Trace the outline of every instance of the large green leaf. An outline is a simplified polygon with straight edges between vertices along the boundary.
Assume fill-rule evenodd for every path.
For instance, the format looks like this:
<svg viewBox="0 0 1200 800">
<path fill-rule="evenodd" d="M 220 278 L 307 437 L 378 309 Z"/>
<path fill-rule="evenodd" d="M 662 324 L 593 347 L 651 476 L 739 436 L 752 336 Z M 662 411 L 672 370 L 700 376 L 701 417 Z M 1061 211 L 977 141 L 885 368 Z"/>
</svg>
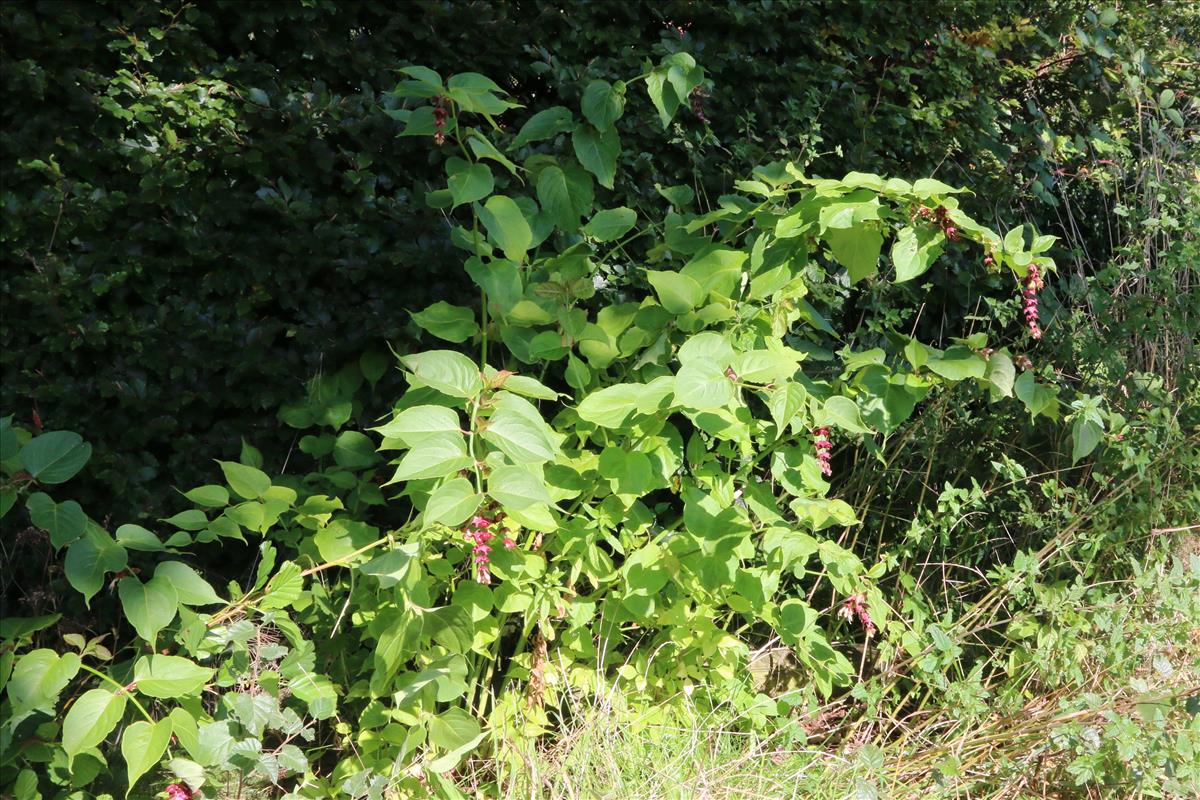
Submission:
<svg viewBox="0 0 1200 800">
<path fill-rule="evenodd" d="M 134 666 L 133 679 L 140 694 L 160 699 L 171 699 L 198 695 L 207 683 L 212 680 L 215 673 L 213 669 L 202 667 L 188 659 L 177 656 L 155 654 L 140 657 Z"/>
<path fill-rule="evenodd" d="M 608 428 L 616 429 L 622 427 L 630 415 L 638 411 L 640 402 L 644 394 L 644 384 L 617 384 L 590 393 L 580 403 L 577 410 L 580 417 L 584 420 Z"/>
<path fill-rule="evenodd" d="M 457 411 L 440 406 L 416 406 L 404 410 L 384 426 L 372 429 L 385 437 L 398 439 L 409 446 L 413 446 L 428 438 L 441 434 L 458 432 L 461 428 Z"/>
<path fill-rule="evenodd" d="M 484 387 L 479 369 L 474 362 L 461 353 L 445 350 L 433 350 L 401 357 L 402 364 L 411 371 L 419 383 L 430 387 L 449 396 L 469 399 L 475 396 Z"/>
<path fill-rule="evenodd" d="M 164 561 L 155 568 L 154 579 L 162 578 L 175 588 L 180 605 L 201 606 L 219 604 L 226 602 L 218 596 L 212 586 L 191 567 L 178 561 Z"/>
<path fill-rule="evenodd" d="M 883 242 L 882 234 L 876 229 L 859 226 L 845 229 L 830 229 L 823 235 L 831 248 L 834 256 L 849 272 L 851 284 L 875 273 Z"/>
<path fill-rule="evenodd" d="M 85 601 L 90 603 L 90 599 L 103 587 L 105 574 L 124 569 L 127 563 L 127 555 L 125 549 L 120 546 L 104 531 L 91 525 L 83 537 L 69 546 L 64 561 L 64 571 L 70 585 L 84 595 Z"/>
<path fill-rule="evenodd" d="M 696 308 L 704 299 L 705 293 L 702 286 L 693 278 L 676 272 L 664 271 L 647 271 L 645 276 L 655 290 L 661 304 L 667 311 L 677 315 L 685 314 Z"/>
<path fill-rule="evenodd" d="M 118 584 L 118 593 L 126 618 L 142 639 L 151 644 L 155 642 L 157 634 L 173 620 L 178 610 L 178 595 L 173 585 L 167 577 L 157 575 L 148 582 L 143 583 L 136 577 L 122 578 Z"/>
<path fill-rule="evenodd" d="M 439 301 L 418 312 L 412 313 L 412 318 L 421 328 L 442 339 L 457 343 L 463 342 L 480 333 L 475 317 L 475 312 L 469 308 L 450 304 L 444 301 Z"/>
<path fill-rule="evenodd" d="M 448 179 L 448 185 L 453 201 L 453 207 L 478 201 L 488 196 L 494 189 L 494 180 L 491 170 L 486 164 L 476 163 L 464 167 L 450 175 Z"/>
<path fill-rule="evenodd" d="M 49 533 L 52 545 L 57 549 L 65 546 L 81 537 L 86 529 L 86 517 L 81 507 L 77 502 L 69 500 L 58 504 L 45 493 L 37 492 L 30 495 L 26 500 L 26 508 L 33 524 Z"/>
<path fill-rule="evenodd" d="M 426 524 L 440 523 L 451 527 L 458 526 L 471 517 L 482 500 L 482 496 L 476 492 L 471 482 L 467 478 L 456 477 L 442 484 L 431 495 L 424 512 L 424 520 Z"/>
<path fill-rule="evenodd" d="M 827 399 L 823 406 L 823 414 L 827 421 L 851 433 L 872 433 L 871 429 L 863 423 L 859 409 L 852 399 L 839 395 Z"/>
<path fill-rule="evenodd" d="M 60 654 L 48 649 L 37 649 L 24 654 L 16 661 L 6 687 L 7 697 L 11 705 L 11 712 L 14 717 L 34 709 L 41 709 L 51 714 L 62 691 L 79 671 L 81 663 L 79 656 L 72 652 Z"/>
<path fill-rule="evenodd" d="M 930 370 L 944 378 L 953 381 L 959 381 L 971 378 L 983 378 L 987 369 L 987 363 L 983 357 L 965 346 L 956 345 L 947 349 L 943 354 L 931 356 L 926 365 Z"/>
<path fill-rule="evenodd" d="M 571 131 L 575 125 L 575 120 L 571 111 L 564 106 L 554 106 L 535 114 L 523 125 L 511 144 L 513 148 L 521 147 L 532 142 L 548 139 L 558 134 Z"/>
<path fill-rule="evenodd" d="M 713 362 L 694 362 L 683 365 L 675 377 L 675 392 L 676 402 L 685 408 L 698 411 L 708 410 L 725 406 L 735 398 L 736 390 L 733 381 L 728 377 L 720 364 Z"/>
<path fill-rule="evenodd" d="M 536 408 L 527 400 L 508 392 L 502 392 L 496 396 L 495 408 L 483 432 L 483 438 L 498 448 L 517 463 L 543 462 L 554 459 L 558 449 L 557 436 L 546 423 Z"/>
<path fill-rule="evenodd" d="M 600 242 L 607 242 L 616 240 L 630 230 L 636 222 L 637 216 L 633 210 L 623 206 L 616 208 L 600 211 L 584 226 L 583 231 L 586 235 Z"/>
<path fill-rule="evenodd" d="M 613 85 L 604 80 L 592 80 L 585 89 L 581 103 L 582 113 L 599 130 L 605 130 L 611 127 L 623 114 L 626 100 L 625 96 L 626 86 L 622 80 Z"/>
<path fill-rule="evenodd" d="M 524 261 L 527 252 L 533 241 L 533 234 L 525 217 L 517 203 L 507 196 L 497 195 L 490 198 L 482 207 L 478 207 L 480 217 L 491 239 L 504 253 L 507 259 L 520 263 Z"/>
<path fill-rule="evenodd" d="M 891 257 L 896 269 L 896 282 L 903 282 L 923 274 L 940 254 L 945 237 L 942 231 L 926 227 L 917 228 L 905 227 L 898 235 L 891 249 Z"/>
<path fill-rule="evenodd" d="M 580 216 L 572 199 L 566 174 L 558 166 L 547 166 L 538 175 L 537 188 L 538 200 L 543 210 L 561 231 L 571 233 L 578 229 Z"/>
<path fill-rule="evenodd" d="M 86 692 L 71 705 L 63 721 L 61 744 L 70 761 L 78 754 L 101 743 L 122 719 L 127 699 L 125 693 L 115 693 L 106 688 L 96 688 Z"/>
<path fill-rule="evenodd" d="M 258 499 L 264 496 L 271 487 L 271 479 L 263 472 L 257 468 L 234 462 L 217 461 L 224 474 L 226 481 L 232 490 L 239 496 L 248 500 Z"/>
<path fill-rule="evenodd" d="M 621 149 L 620 140 L 615 128 L 609 128 L 602 133 L 589 124 L 580 124 L 575 127 L 572 139 L 574 151 L 579 162 L 583 167 L 593 174 L 602 186 L 612 189 L 614 184 L 616 161 Z"/>
<path fill-rule="evenodd" d="M 170 742 L 172 734 L 172 723 L 170 718 L 165 718 L 153 723 L 140 720 L 129 725 L 123 733 L 120 747 L 127 766 L 127 782 L 126 797 L 131 792 L 138 779 L 157 765 Z"/>
<path fill-rule="evenodd" d="M 1100 424 L 1093 420 L 1081 416 L 1073 420 L 1071 431 L 1072 447 L 1072 464 L 1076 463 L 1090 454 L 1101 441 L 1103 434 L 1103 429 Z"/>
<path fill-rule="evenodd" d="M 374 465 L 379 459 L 373 442 L 364 434 L 358 431 L 347 431 L 340 432 L 335 440 L 332 452 L 336 464 L 344 469 L 357 470 L 365 469 Z"/>
<path fill-rule="evenodd" d="M 506 508 L 520 510 L 536 504 L 551 504 L 551 498 L 543 480 L 528 470 L 518 466 L 505 465 L 494 469 L 488 478 L 488 494 Z"/>
<path fill-rule="evenodd" d="M 426 438 L 400 461 L 396 471 L 388 484 L 410 480 L 445 477 L 460 470 L 470 468 L 475 462 L 468 454 L 464 437 L 458 431 L 451 433 L 441 433 L 432 435 Z"/>
<path fill-rule="evenodd" d="M 57 484 L 65 482 L 79 472 L 89 459 L 92 451 L 91 445 L 87 443 L 76 432 L 56 431 L 43 434 L 31 440 L 21 449 L 20 454 L 25 471 L 42 484 Z"/>
</svg>

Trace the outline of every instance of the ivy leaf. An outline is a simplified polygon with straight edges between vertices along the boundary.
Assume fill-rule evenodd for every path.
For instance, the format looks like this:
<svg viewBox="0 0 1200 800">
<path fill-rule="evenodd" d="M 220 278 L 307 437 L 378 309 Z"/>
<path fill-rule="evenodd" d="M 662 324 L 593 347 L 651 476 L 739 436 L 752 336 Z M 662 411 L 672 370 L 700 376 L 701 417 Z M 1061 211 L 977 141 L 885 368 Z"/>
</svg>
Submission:
<svg viewBox="0 0 1200 800">
<path fill-rule="evenodd" d="M 442 339 L 456 343 L 464 342 L 479 333 L 479 327 L 475 319 L 474 310 L 464 307 L 450 304 L 444 301 L 439 301 L 418 312 L 411 314 L 412 318 L 421 328 Z"/>
<path fill-rule="evenodd" d="M 476 493 L 470 481 L 461 477 L 455 477 L 439 486 L 431 495 L 425 509 L 423 518 L 426 525 L 440 523 L 449 527 L 457 527 L 473 515 L 482 500 L 482 496 Z"/>
<path fill-rule="evenodd" d="M 919 276 L 925 272 L 941 252 L 945 236 L 942 232 L 934 229 L 905 227 L 899 233 L 891 251 L 891 257 L 896 269 L 895 283 L 903 282 Z"/>
<path fill-rule="evenodd" d="M 525 217 L 517 203 L 507 196 L 497 195 L 492 197 L 481 207 L 477 207 L 479 214 L 490 237 L 503 252 L 508 259 L 518 263 L 522 263 L 533 240 L 533 234 Z"/>
<path fill-rule="evenodd" d="M 586 87 L 582 97 L 581 106 L 584 115 L 597 129 L 602 131 L 611 127 L 623 114 L 626 101 L 625 95 L 626 87 L 624 81 L 618 81 L 615 85 L 602 80 L 593 80 Z"/>
<path fill-rule="evenodd" d="M 144 584 L 136 577 L 122 578 L 118 584 L 118 593 L 127 619 L 141 638 L 152 645 L 155 641 L 157 634 L 173 620 L 178 610 L 178 595 L 174 587 L 166 577 L 156 576 Z"/>
<path fill-rule="evenodd" d="M 572 138 L 574 152 L 581 165 L 596 177 L 602 186 L 611 190 L 614 184 L 616 160 L 621 148 L 620 140 L 615 128 L 610 128 L 601 133 L 589 124 L 578 124 L 574 130 Z"/>
<path fill-rule="evenodd" d="M 495 185 L 494 178 L 490 169 L 486 164 L 474 163 L 450 175 L 448 179 L 448 185 L 453 201 L 452 208 L 477 201 L 486 197 L 493 191 Z"/>
<path fill-rule="evenodd" d="M 65 482 L 79 472 L 89 459 L 92 452 L 92 446 L 85 442 L 76 432 L 56 431 L 43 434 L 29 441 L 20 452 L 25 471 L 42 484 L 59 484 Z"/>
<path fill-rule="evenodd" d="M 116 694 L 106 689 L 98 688 L 87 691 L 72 704 L 63 721 L 61 744 L 68 757 L 68 764 L 78 754 L 101 743 L 122 719 L 127 699 L 124 693 Z"/>
<path fill-rule="evenodd" d="M 128 785 L 126 791 L 126 798 L 140 777 L 157 765 L 168 745 L 172 734 L 172 723 L 168 717 L 153 723 L 140 720 L 129 725 L 123 733 L 120 748 L 127 765 Z"/>
<path fill-rule="evenodd" d="M 428 386 L 448 396 L 468 399 L 472 398 L 482 390 L 483 384 L 478 367 L 466 356 L 455 351 L 433 350 L 401 357 L 400 361 L 413 375 L 419 384 Z"/>
<path fill-rule="evenodd" d="M 636 212 L 623 206 L 617 208 L 600 211 L 584 226 L 583 231 L 586 235 L 600 242 L 608 242 L 618 239 L 633 227 L 637 218 Z"/>
<path fill-rule="evenodd" d="M 511 144 L 513 148 L 521 147 L 532 142 L 548 139 L 560 133 L 564 133 L 573 130 L 575 123 L 574 116 L 568 108 L 561 106 L 554 106 L 535 114 L 523 125 Z"/>
<path fill-rule="evenodd" d="M 829 229 L 823 236 L 829 244 L 834 256 L 849 272 L 851 283 L 855 283 L 875 273 L 883 242 L 882 234 L 876 230 L 863 227 L 842 228 Z"/>
</svg>

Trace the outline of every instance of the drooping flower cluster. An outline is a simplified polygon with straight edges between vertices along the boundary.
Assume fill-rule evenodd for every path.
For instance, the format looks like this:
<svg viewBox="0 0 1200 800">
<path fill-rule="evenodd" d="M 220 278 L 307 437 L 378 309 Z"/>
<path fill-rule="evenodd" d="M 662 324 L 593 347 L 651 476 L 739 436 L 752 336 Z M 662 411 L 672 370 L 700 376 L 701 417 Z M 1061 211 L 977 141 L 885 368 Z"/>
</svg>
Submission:
<svg viewBox="0 0 1200 800">
<path fill-rule="evenodd" d="M 1039 326 L 1038 298 L 1036 293 L 1044 287 L 1044 282 L 1036 265 L 1030 265 L 1023 289 L 1023 313 L 1032 338 L 1039 341 L 1043 333 Z"/>
<path fill-rule="evenodd" d="M 433 111 L 435 123 L 435 133 L 434 140 L 436 145 L 441 146 L 445 141 L 445 121 L 448 113 L 443 104 L 443 98 L 437 97 Z"/>
<path fill-rule="evenodd" d="M 700 87 L 696 87 L 690 94 L 690 108 L 695 117 L 702 123 L 709 124 L 710 120 L 705 113 L 703 107 L 703 99 L 708 95 Z"/>
<path fill-rule="evenodd" d="M 501 515 L 497 515 L 494 519 L 485 516 L 477 515 L 469 522 L 464 530 L 465 539 L 472 544 L 472 555 L 475 572 L 475 578 L 478 583 L 487 585 L 491 583 L 492 577 L 490 570 L 490 556 L 492 549 L 491 543 L 495 536 L 492 529 L 501 520 Z M 507 549 L 515 548 L 515 542 L 511 537 L 506 535 L 503 540 L 503 546 Z"/>
<path fill-rule="evenodd" d="M 876 629 L 867 607 L 865 594 L 860 592 L 847 598 L 837 613 L 841 618 L 850 621 L 857 619 L 864 629 L 867 637 L 873 636 Z"/>
<path fill-rule="evenodd" d="M 925 206 L 919 206 L 914 213 L 913 218 L 918 216 L 923 219 L 935 222 L 942 230 L 947 239 L 951 241 L 957 241 L 959 237 L 959 232 L 948 216 L 948 210 L 943 206 L 939 206 L 935 209 L 931 209 Z"/>
<path fill-rule="evenodd" d="M 816 457 L 820 465 L 822 474 L 828 477 L 832 475 L 832 470 L 830 462 L 831 458 L 832 443 L 829 438 L 830 432 L 828 427 L 819 427 L 813 430 L 814 444 L 816 452 Z"/>
<path fill-rule="evenodd" d="M 192 800 L 193 796 L 192 792 L 186 785 L 178 783 L 171 783 L 164 790 L 168 800 Z"/>
</svg>

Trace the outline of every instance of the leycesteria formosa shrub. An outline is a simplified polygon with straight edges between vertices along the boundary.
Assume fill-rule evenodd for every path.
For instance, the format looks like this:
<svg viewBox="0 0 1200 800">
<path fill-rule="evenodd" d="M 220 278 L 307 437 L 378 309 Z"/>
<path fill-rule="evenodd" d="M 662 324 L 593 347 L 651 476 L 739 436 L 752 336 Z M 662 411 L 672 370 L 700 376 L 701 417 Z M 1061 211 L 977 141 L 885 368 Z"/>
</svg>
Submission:
<svg viewBox="0 0 1200 800">
<path fill-rule="evenodd" d="M 1034 416 L 1058 417 L 1059 390 L 1013 362 L 1031 342 L 1026 332 L 1007 345 L 974 333 L 939 349 L 896 330 L 868 351 L 837 350 L 839 332 L 822 313 L 829 297 L 880 281 L 909 282 L 933 268 L 948 247 L 970 252 L 981 270 L 1007 270 L 1025 291 L 1053 269 L 1050 238 L 1018 226 L 1002 237 L 963 213 L 959 189 L 930 178 L 911 182 L 855 172 L 841 179 L 809 179 L 790 164 L 768 164 L 702 211 L 688 186 L 659 187 L 666 213 L 605 206 L 621 146 L 615 126 L 640 83 L 664 128 L 704 93 L 705 77 L 690 55 L 675 54 L 628 82 L 588 84 L 580 110 L 552 106 L 509 130 L 496 117 L 517 108 L 498 85 L 476 73 L 442 77 L 426 68 L 409 67 L 384 111 L 445 163 L 446 186 L 430 192 L 480 294 L 477 308 L 439 302 L 411 316 L 440 345 L 397 357 L 410 386 L 369 437 L 346 429 L 355 384 L 380 376 L 375 362 L 315 382 L 306 401 L 281 412 L 289 424 L 322 428 L 299 442 L 319 463 L 310 474 L 267 475 L 252 448 L 220 467 L 225 481 L 185 492 L 193 507 L 161 522 L 167 536 L 129 524 L 110 534 L 72 502 L 58 503 L 39 489 L 87 460 L 74 434 L 29 435 L 5 424 L 5 512 L 21 497 L 36 529 L 48 531 L 66 580 L 89 602 L 117 603 L 127 623 L 98 638 L 65 637 L 71 649 L 29 646 L 57 617 L 21 621 L 5 628 L 2 755 L 15 797 L 208 792 L 231 773 L 304 797 L 450 794 L 450 773 L 471 753 L 504 754 L 550 729 L 563 692 L 595 693 L 611 680 L 647 700 L 685 694 L 733 704 L 763 723 L 849 686 L 857 667 L 827 634 L 839 611 L 866 635 L 887 631 L 890 608 L 876 585 L 885 565 L 865 565 L 833 535 L 864 521 L 830 489 L 848 444 L 877 452 L 929 396 L 955 383 L 975 386 L 981 403 L 1018 398 Z M 750 648 L 770 641 L 789 646 L 808 677 L 804 688 L 781 701 L 756 693 L 745 678 Z M 258 560 L 220 591 L 185 562 L 188 550 L 236 542 L 256 545 Z M 1075 415 L 1101 430 L 1106 417 L 1086 402 Z M 1086 455 L 1100 439 L 1091 428 L 1076 455 Z M 811 604 L 818 589 L 836 602 L 824 610 Z"/>
</svg>

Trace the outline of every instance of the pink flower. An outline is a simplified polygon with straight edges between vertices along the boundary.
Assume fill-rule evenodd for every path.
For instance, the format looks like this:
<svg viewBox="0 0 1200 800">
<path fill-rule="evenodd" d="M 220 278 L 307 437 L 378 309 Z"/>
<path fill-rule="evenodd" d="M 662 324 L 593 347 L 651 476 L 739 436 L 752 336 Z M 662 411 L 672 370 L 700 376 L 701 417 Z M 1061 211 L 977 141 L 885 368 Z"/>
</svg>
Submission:
<svg viewBox="0 0 1200 800">
<path fill-rule="evenodd" d="M 168 800 L 190 800 L 193 796 L 191 790 L 185 785 L 178 783 L 174 783 L 167 786 L 165 790 Z"/>
<path fill-rule="evenodd" d="M 873 636 L 876 630 L 867 608 L 865 594 L 860 592 L 847 598 L 838 612 L 839 617 L 848 621 L 857 618 L 864 629 L 868 638 Z"/>
<path fill-rule="evenodd" d="M 1039 316 L 1037 291 L 1043 288 L 1044 284 L 1038 269 L 1035 265 L 1031 265 L 1026 278 L 1023 291 L 1023 314 L 1032 338 L 1039 341 L 1042 334 L 1039 324 Z"/>
<path fill-rule="evenodd" d="M 830 432 L 827 427 L 820 427 L 813 430 L 814 444 L 816 452 L 816 457 L 820 465 L 822 474 L 828 477 L 832 475 L 831 463 L 830 465 L 832 444 L 829 438 Z"/>
<path fill-rule="evenodd" d="M 481 516 L 475 516 L 468 524 L 464 531 L 466 540 L 473 544 L 472 551 L 476 580 L 480 584 L 490 584 L 492 578 L 489 567 L 491 547 L 489 542 L 495 537 L 491 530 L 494 520 Z"/>
</svg>

